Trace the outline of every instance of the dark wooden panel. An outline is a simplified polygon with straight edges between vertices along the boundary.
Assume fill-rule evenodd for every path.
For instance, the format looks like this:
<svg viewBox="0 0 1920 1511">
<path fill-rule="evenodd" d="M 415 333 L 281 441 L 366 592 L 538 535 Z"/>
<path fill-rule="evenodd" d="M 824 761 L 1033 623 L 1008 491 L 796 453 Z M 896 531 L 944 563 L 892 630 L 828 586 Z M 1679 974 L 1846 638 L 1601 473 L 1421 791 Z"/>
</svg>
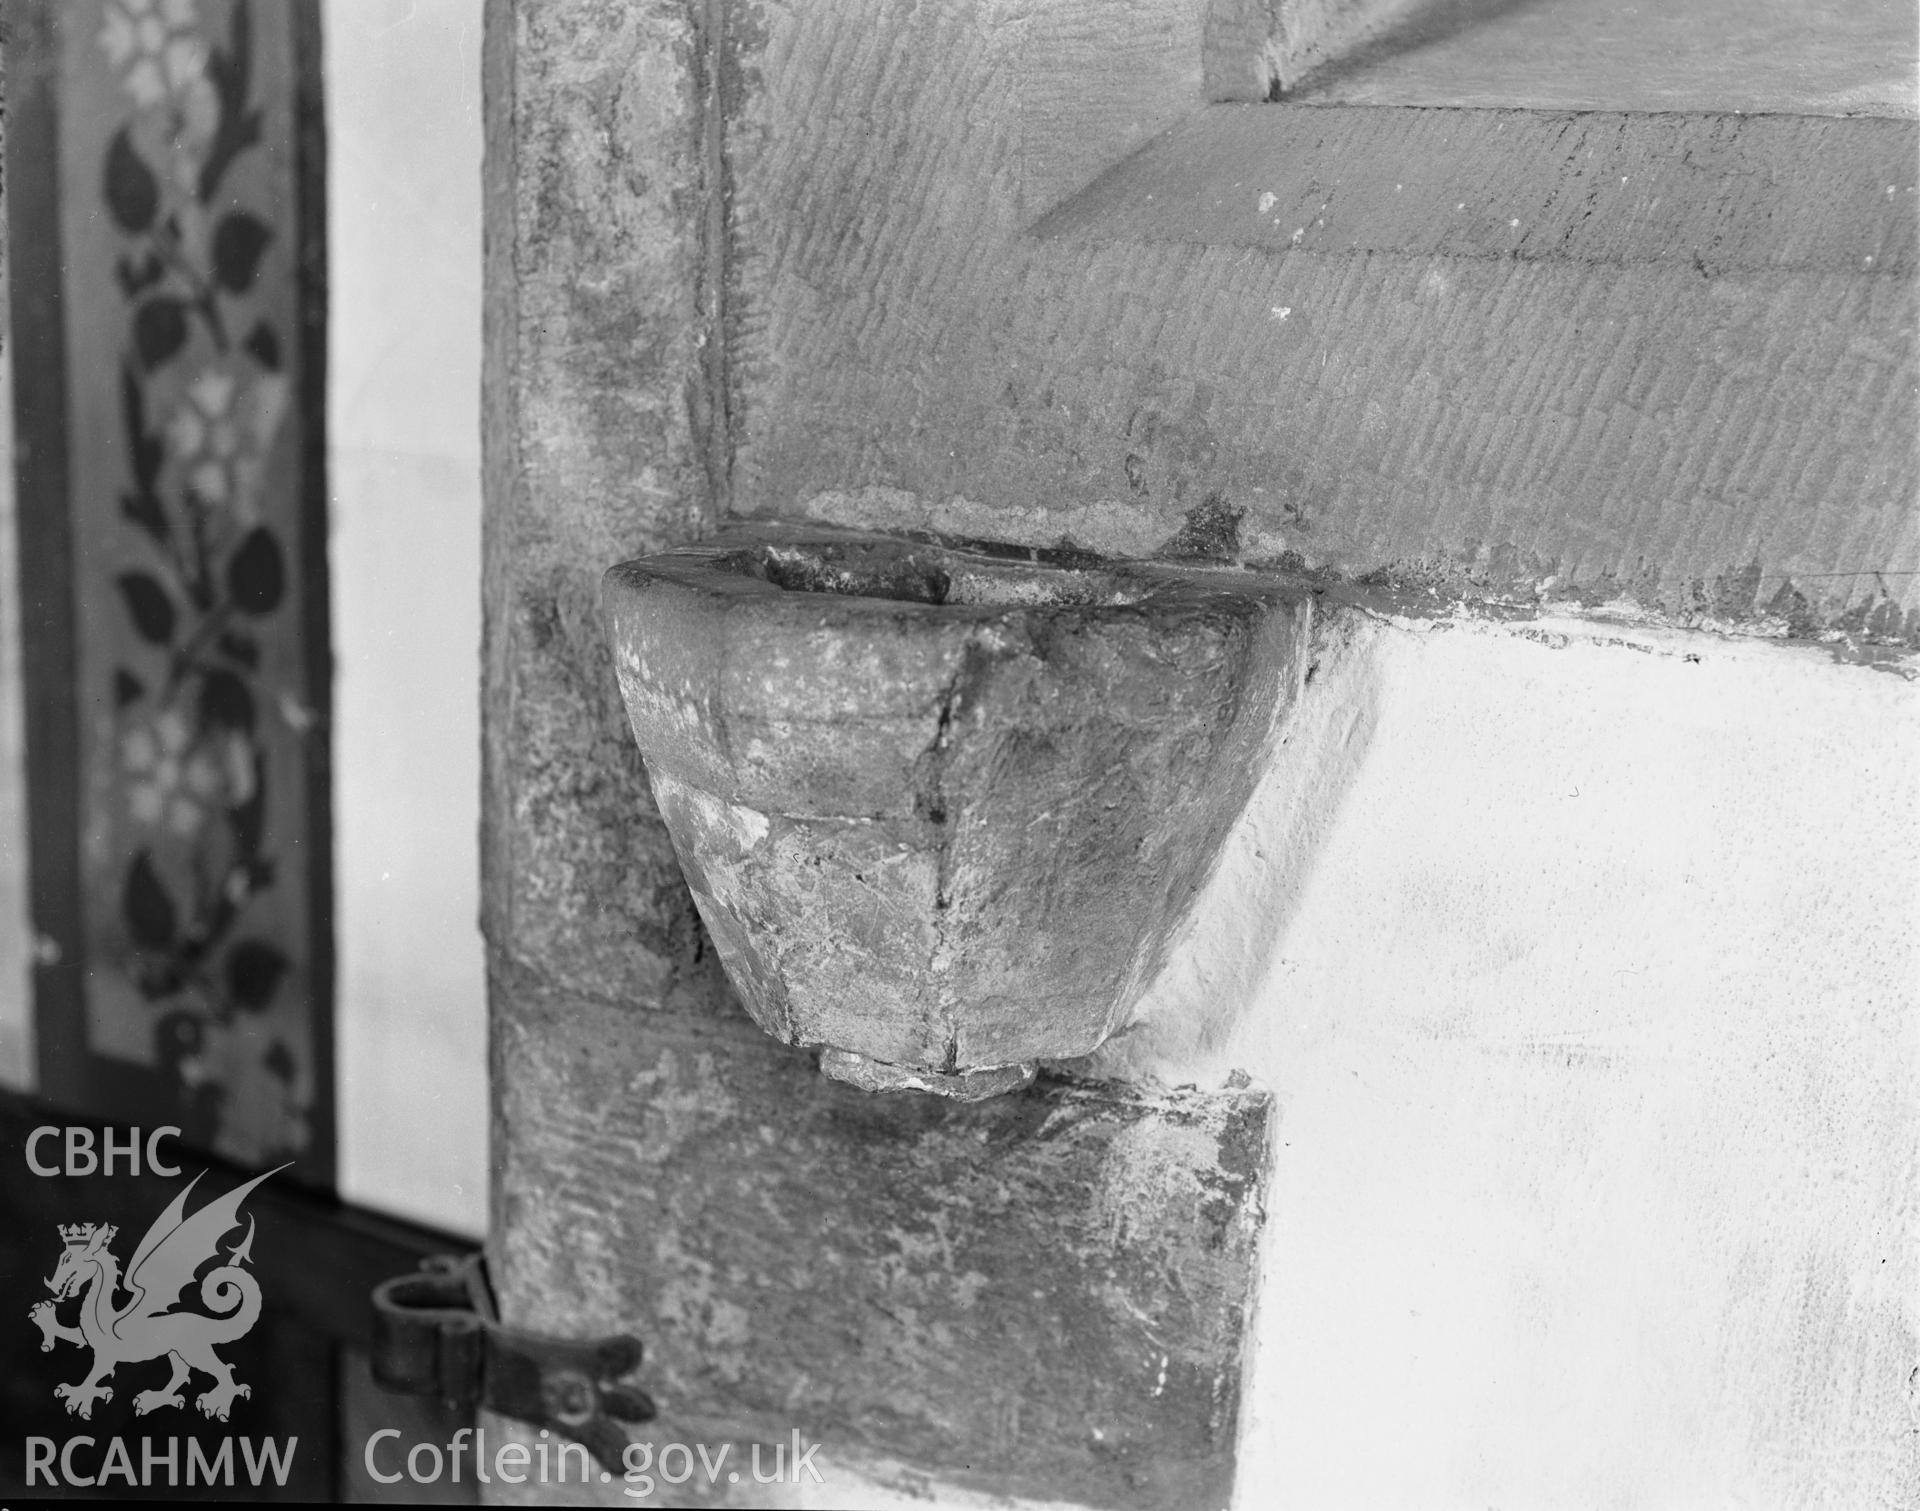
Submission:
<svg viewBox="0 0 1920 1511">
<path fill-rule="evenodd" d="M 16 4 L 6 8 L 6 194 L 14 400 L 15 454 L 25 745 L 31 797 L 27 804 L 36 1042 L 42 1090 L 71 1105 L 84 1105 L 87 1093 L 80 856 L 72 519 L 68 510 L 67 393 L 62 240 L 58 212 L 61 173 L 56 124 L 56 10 Z"/>
<path fill-rule="evenodd" d="M 99 1140 L 109 1126 L 76 1118 L 43 1102 L 0 1094 L 0 1288 L 7 1318 L 0 1391 L 9 1432 L 0 1442 L 0 1494 L 24 1492 L 26 1437 L 94 1439 L 76 1449 L 75 1465 L 87 1474 L 98 1469 L 114 1436 L 125 1440 L 137 1475 L 143 1436 L 163 1455 L 168 1439 L 178 1439 L 175 1496 L 183 1494 L 189 1438 L 211 1459 L 232 1438 L 236 1480 L 231 1490 L 194 1486 L 193 1498 L 253 1498 L 240 1441 L 299 1439 L 284 1488 L 267 1481 L 259 1493 L 271 1499 L 328 1500 L 352 1486 L 343 1466 L 363 1450 L 365 1431 L 392 1425 L 413 1441 L 446 1441 L 456 1420 L 431 1404 L 351 1390 L 340 1374 L 370 1345 L 369 1292 L 378 1281 L 413 1270 L 426 1254 L 463 1250 L 457 1239 L 348 1207 L 274 1176 L 247 1197 L 240 1219 L 254 1224 L 249 1268 L 260 1284 L 263 1310 L 251 1330 L 218 1350 L 252 1394 L 235 1402 L 227 1423 L 207 1421 L 190 1404 L 209 1381 L 197 1375 L 187 1388 L 188 1406 L 135 1414 L 133 1396 L 167 1380 L 166 1360 L 123 1363 L 109 1380 L 116 1393 L 83 1421 L 69 1414 L 53 1386 L 82 1379 L 91 1360 L 85 1350 L 63 1341 L 44 1354 L 27 1309 L 48 1295 L 44 1283 L 62 1252 L 60 1226 L 89 1222 L 114 1224 L 113 1252 L 124 1260 L 170 1201 L 198 1174 L 191 1207 L 244 1183 L 248 1172 L 229 1164 L 202 1164 L 169 1140 L 162 1151 L 182 1167 L 178 1177 L 127 1174 L 124 1157 L 112 1175 L 38 1177 L 26 1163 L 27 1138 L 37 1126 L 86 1127 Z M 116 1477 L 99 1491 L 118 1499 L 140 1494 Z M 42 1163 L 59 1162 L 60 1140 L 48 1139 L 37 1149 Z M 163 1468 L 150 1493 L 170 1498 Z M 221 1243 L 230 1251 L 246 1231 L 238 1228 Z M 343 1417 L 343 1403 L 351 1393 L 356 1410 Z"/>
</svg>

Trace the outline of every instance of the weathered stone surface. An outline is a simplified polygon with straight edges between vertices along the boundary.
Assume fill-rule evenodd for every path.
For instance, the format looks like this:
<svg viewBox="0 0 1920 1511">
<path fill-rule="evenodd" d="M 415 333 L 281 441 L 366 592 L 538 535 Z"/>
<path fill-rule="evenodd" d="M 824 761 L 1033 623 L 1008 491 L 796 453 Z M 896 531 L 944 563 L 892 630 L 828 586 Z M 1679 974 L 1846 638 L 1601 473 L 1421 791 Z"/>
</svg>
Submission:
<svg viewBox="0 0 1920 1511">
<path fill-rule="evenodd" d="M 1061 67 L 1046 46 L 1073 5 L 896 7 L 844 0 L 775 9 L 740 44 L 756 80 L 729 121 L 742 301 L 734 512 L 1087 547 L 1109 554 L 1157 555 L 1210 500 L 1240 516 L 1239 560 L 1296 563 L 1350 577 L 1420 574 L 1459 598 L 1630 603 L 1681 622 L 1910 642 L 1920 631 L 1913 277 L 1864 256 L 1913 240 L 1916 145 L 1911 121 L 1698 113 L 1618 116 L 1282 105 L 1212 106 L 1274 136 L 1272 182 L 1213 161 L 1186 199 L 1209 187 L 1280 244 L 1128 236 L 1158 189 L 1118 167 L 1074 202 L 1107 236 L 1034 237 L 1033 142 L 1070 139 L 1071 95 L 1031 110 L 1029 76 Z M 1113 5 L 1082 51 L 1120 50 L 1167 7 Z M 1168 66 L 1141 107 L 1166 124 Z M 1111 132 L 1113 160 L 1139 140 Z M 1372 242 L 1335 224 L 1396 233 Z"/>
<path fill-rule="evenodd" d="M 818 1503 L 832 1504 L 841 1471 L 892 1460 L 906 1489 L 943 1485 L 1093 1506 L 1218 1508 L 1229 1500 L 1240 1393 L 1242 1336 L 1253 1287 L 1270 1103 L 1263 1095 L 1171 1093 L 1047 1082 L 979 1104 L 838 1086 L 734 1013 L 686 995 L 642 1018 L 502 971 L 494 984 L 513 993 L 497 1046 L 503 1173 L 494 1276 L 518 1323 L 563 1331 L 633 1330 L 648 1347 L 640 1378 L 664 1413 L 642 1436 L 656 1442 L 734 1443 L 734 1465 L 744 1468 L 752 1443 L 821 1443 Z M 770 1492 L 740 1484 L 733 1503 L 765 1506 Z"/>
<path fill-rule="evenodd" d="M 1385 106 L 1519 106 L 1551 110 L 1911 117 L 1920 112 L 1920 74 L 1914 11 L 1910 0 L 1685 0 L 1654 6 L 1631 0 L 1426 0 L 1375 41 L 1307 80 L 1295 99 Z"/>
<path fill-rule="evenodd" d="M 1209 0 L 1205 38 L 1207 99 L 1218 102 L 1274 100 L 1294 89 L 1304 77 L 1435 13 L 1457 13 L 1466 7 L 1443 0 Z"/>
<path fill-rule="evenodd" d="M 695 948 L 697 928 L 625 727 L 597 611 L 598 576 L 606 563 L 693 533 L 712 512 L 708 457 L 714 420 L 704 400 L 707 242 L 703 129 L 708 104 L 692 12 L 669 0 L 514 5 L 495 0 L 486 13 L 485 403 L 483 923 L 492 945 L 588 991 L 637 1003 L 656 997 L 675 966 Z"/>
<path fill-rule="evenodd" d="M 1223 0 L 1209 0 L 1207 22 L 1207 98 L 1216 101 L 1285 99 L 1392 106 L 1520 106 L 1547 109 L 1913 116 L 1917 110 L 1913 7 L 1904 0 L 1694 0 L 1652 7 L 1623 0 Z"/>
<path fill-rule="evenodd" d="M 1358 255 L 1448 262 L 1568 263 L 1595 269 L 1672 264 L 1693 275 L 1701 302 L 1711 307 L 1714 280 L 1736 274 L 1803 273 L 1897 282 L 1912 277 L 1920 257 L 1920 210 L 1914 154 L 1920 131 L 1913 122 L 1870 118 L 1816 122 L 1777 116 L 1712 119 L 1605 112 L 1357 110 L 1323 108 L 1212 109 L 1196 113 L 1029 228 L 1036 239 L 1079 244 L 1170 243 L 1320 258 Z"/>
<path fill-rule="evenodd" d="M 785 1443 L 796 1428 L 826 1446 L 825 1463 L 887 1460 L 910 1491 L 951 1483 L 1091 1504 L 1213 1507 L 1227 1499 L 1264 1158 L 1265 1101 L 1045 1086 L 976 1105 L 851 1090 L 817 1074 L 813 1055 L 773 1042 L 736 1007 L 694 912 L 625 719 L 596 596 L 605 565 L 702 534 L 726 509 L 731 434 L 752 382 L 728 376 L 728 261 L 759 229 L 730 227 L 718 122 L 727 99 L 760 86 L 753 7 L 575 0 L 496 0 L 487 15 L 485 890 L 494 1057 L 494 1283 L 507 1321 L 567 1334 L 633 1329 L 648 1341 L 644 1381 L 666 1410 L 655 1441 Z M 1034 111 L 1022 153 L 1042 209 L 1173 118 L 1171 100 L 1198 87 L 1198 54 L 1160 45 L 1194 33 L 1198 17 L 1131 0 L 1119 8 L 1151 24 L 1113 37 L 1106 3 L 1048 10 L 1026 34 L 1057 36 L 1025 93 Z M 489 1497 L 577 1501 L 582 1487 L 493 1484 Z M 1091 74 L 1075 62 L 1097 41 L 1111 66 Z M 930 120 L 936 104 L 923 94 L 902 102 Z M 746 1484 L 739 1497 L 763 1505 L 771 1488 Z M 631 1505 L 618 1478 L 594 1491 Z"/>
<path fill-rule="evenodd" d="M 918 1084 L 1089 1053 L 1116 1027 L 1150 980 L 1247 797 L 1270 737 L 1300 686 L 1310 598 L 1269 578 L 1138 564 L 1045 564 L 880 537 L 745 530 L 612 568 L 604 592 L 621 687 L 681 864 L 729 974 L 758 1022 L 789 1043 L 830 1046 L 879 1064 L 827 1063 L 871 1085 L 892 1065 Z"/>
</svg>

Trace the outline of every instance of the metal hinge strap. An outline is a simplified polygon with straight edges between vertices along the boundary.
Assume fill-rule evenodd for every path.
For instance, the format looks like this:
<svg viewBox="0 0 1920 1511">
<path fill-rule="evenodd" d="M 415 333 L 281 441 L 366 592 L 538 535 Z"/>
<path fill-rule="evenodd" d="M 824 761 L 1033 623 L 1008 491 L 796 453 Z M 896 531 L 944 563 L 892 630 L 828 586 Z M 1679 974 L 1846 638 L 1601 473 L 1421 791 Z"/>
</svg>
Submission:
<svg viewBox="0 0 1920 1511">
<path fill-rule="evenodd" d="M 640 1366 L 644 1351 L 638 1338 L 625 1334 L 586 1340 L 558 1339 L 501 1325 L 482 1254 L 463 1257 L 437 1255 L 424 1260 L 420 1272 L 382 1282 L 373 1292 L 372 1376 L 383 1388 L 399 1393 L 437 1396 L 451 1403 L 479 1407 L 574 1438 L 610 1473 L 619 1473 L 629 1439 L 617 1422 L 644 1423 L 657 1414 L 649 1395 L 620 1381 Z"/>
</svg>

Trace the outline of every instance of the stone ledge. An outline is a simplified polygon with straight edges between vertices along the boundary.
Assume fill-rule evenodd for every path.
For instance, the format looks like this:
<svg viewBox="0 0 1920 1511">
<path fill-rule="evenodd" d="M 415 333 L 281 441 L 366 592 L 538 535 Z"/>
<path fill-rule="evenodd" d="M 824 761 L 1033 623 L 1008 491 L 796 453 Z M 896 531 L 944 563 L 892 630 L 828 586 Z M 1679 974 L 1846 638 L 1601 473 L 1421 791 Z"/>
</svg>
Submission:
<svg viewBox="0 0 1920 1511">
<path fill-rule="evenodd" d="M 1054 1081 L 975 1105 L 912 1094 L 870 1095 L 819 1077 L 809 1057 L 766 1040 L 727 1007 L 636 1016 L 540 990 L 523 978 L 512 993 L 496 991 L 499 1191 L 495 1276 L 507 1320 L 532 1327 L 634 1329 L 649 1348 L 642 1376 L 669 1421 L 720 1424 L 740 1443 L 786 1441 L 791 1431 L 862 1460 L 892 1459 L 939 1482 L 991 1493 L 1142 1508 L 1222 1505 L 1230 1493 L 1239 1408 L 1244 1323 L 1254 1290 L 1270 1103 L 1260 1092 L 1164 1092 Z"/>
<path fill-rule="evenodd" d="M 1679 263 L 1707 281 L 1731 272 L 1796 271 L 1866 279 L 1910 278 L 1920 249 L 1920 122 L 1887 119 L 1350 106 L 1225 106 L 1203 110 L 1153 141 L 1034 224 L 1036 239 L 1083 242 L 1165 242 L 1313 255 L 1547 261 L 1594 265 Z"/>
</svg>

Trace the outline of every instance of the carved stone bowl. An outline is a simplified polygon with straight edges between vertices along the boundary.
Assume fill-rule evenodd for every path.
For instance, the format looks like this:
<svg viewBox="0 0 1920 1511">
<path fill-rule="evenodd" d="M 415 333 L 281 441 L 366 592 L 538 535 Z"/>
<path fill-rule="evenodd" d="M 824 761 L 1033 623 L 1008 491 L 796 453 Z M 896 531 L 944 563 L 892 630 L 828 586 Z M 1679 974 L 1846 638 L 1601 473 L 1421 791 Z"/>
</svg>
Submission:
<svg viewBox="0 0 1920 1511">
<path fill-rule="evenodd" d="M 626 707 L 675 851 L 726 971 L 754 1019 L 783 1041 L 821 1047 L 824 1071 L 874 1089 L 910 1087 L 970 1098 L 1022 1085 L 1039 1061 L 1086 1055 L 1116 1029 L 1152 978 L 1252 789 L 1265 745 L 1300 684 L 1310 601 L 1301 590 L 1243 574 L 1091 559 L 1009 548 L 957 547 L 837 531 L 753 527 L 611 568 L 602 598 Z"/>
</svg>

